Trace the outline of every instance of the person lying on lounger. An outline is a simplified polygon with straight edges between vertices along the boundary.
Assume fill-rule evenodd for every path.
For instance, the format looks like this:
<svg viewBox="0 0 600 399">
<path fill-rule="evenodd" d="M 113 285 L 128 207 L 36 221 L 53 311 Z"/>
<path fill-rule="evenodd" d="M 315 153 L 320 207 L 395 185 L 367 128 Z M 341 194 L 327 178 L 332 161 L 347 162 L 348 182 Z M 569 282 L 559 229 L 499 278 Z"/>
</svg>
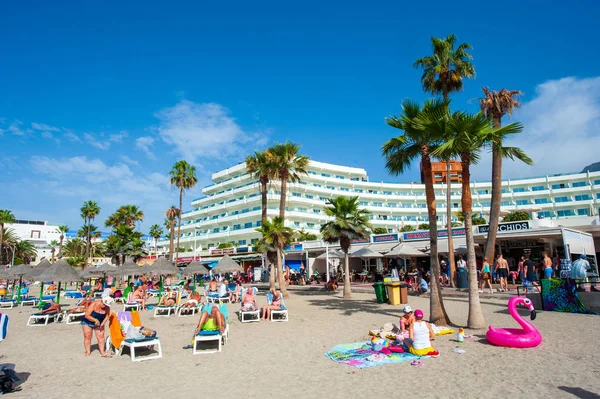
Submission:
<svg viewBox="0 0 600 399">
<path fill-rule="evenodd" d="M 253 311 L 257 309 L 256 298 L 255 296 L 252 288 L 248 288 L 244 296 L 243 297 L 241 304 L 242 311 Z"/>
<path fill-rule="evenodd" d="M 210 313 L 206 310 L 202 312 L 199 322 L 195 330 L 194 335 L 196 335 L 202 331 L 220 331 L 222 335 L 225 331 L 226 323 L 225 318 L 221 313 L 218 306 L 217 305 L 210 307 Z"/>
<path fill-rule="evenodd" d="M 273 288 L 271 288 L 270 291 L 272 295 L 272 301 L 270 305 L 263 306 L 261 310 L 261 318 L 264 320 L 269 320 L 270 314 L 271 314 L 271 310 L 279 310 L 281 309 L 282 301 L 281 293 Z"/>
<path fill-rule="evenodd" d="M 158 306 L 164 306 L 171 307 L 176 305 L 176 296 L 177 294 L 173 292 L 167 292 L 166 294 L 162 296 L 159 302 Z"/>
<path fill-rule="evenodd" d="M 53 302 L 51 303 L 46 303 L 46 304 L 42 306 L 40 313 L 43 314 L 52 314 L 61 312 L 61 307 L 60 305 Z"/>
<path fill-rule="evenodd" d="M 192 293 L 189 298 L 187 302 L 182 305 L 182 308 L 191 308 L 196 306 L 200 303 L 201 299 L 201 295 L 198 293 Z"/>
</svg>

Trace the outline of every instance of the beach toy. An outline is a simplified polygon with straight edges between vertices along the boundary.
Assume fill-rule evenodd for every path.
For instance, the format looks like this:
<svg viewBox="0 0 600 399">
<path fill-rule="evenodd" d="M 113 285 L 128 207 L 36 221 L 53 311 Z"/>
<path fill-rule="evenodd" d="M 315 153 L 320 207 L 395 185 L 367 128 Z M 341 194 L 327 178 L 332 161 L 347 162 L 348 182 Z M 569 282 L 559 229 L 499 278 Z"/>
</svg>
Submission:
<svg viewBox="0 0 600 399">
<path fill-rule="evenodd" d="M 465 338 L 464 334 L 464 330 L 461 328 L 459 328 L 457 334 L 457 342 L 462 343 L 464 342 L 464 338 Z"/>
<path fill-rule="evenodd" d="M 508 303 L 508 311 L 518 324 L 522 327 L 521 329 L 513 328 L 508 329 L 489 327 L 486 337 L 489 342 L 497 346 L 525 348 L 538 346 L 542 341 L 542 336 L 534 326 L 519 315 L 516 309 L 517 304 L 522 304 L 530 310 L 531 320 L 535 319 L 536 315 L 534 307 L 530 299 L 519 297 L 511 297 Z"/>
<path fill-rule="evenodd" d="M 372 337 L 371 342 L 373 351 L 380 351 L 384 348 L 387 348 L 389 345 L 389 341 L 376 337 Z"/>
</svg>

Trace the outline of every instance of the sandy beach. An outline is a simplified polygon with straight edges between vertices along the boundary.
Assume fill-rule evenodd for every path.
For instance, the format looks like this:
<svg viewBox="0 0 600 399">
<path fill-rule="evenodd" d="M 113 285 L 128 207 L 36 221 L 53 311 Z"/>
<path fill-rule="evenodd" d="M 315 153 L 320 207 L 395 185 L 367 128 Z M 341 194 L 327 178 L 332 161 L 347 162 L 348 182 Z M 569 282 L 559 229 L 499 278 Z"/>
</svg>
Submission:
<svg viewBox="0 0 600 399">
<path fill-rule="evenodd" d="M 433 342 L 441 357 L 423 359 L 424 367 L 412 367 L 408 362 L 365 369 L 358 369 L 330 361 L 323 354 L 337 344 L 367 340 L 367 331 L 388 322 L 397 323 L 401 308 L 376 303 L 372 294 L 354 294 L 351 301 L 341 301 L 341 293 L 294 291 L 286 301 L 290 314 L 289 322 L 240 323 L 233 312 L 238 310 L 239 304 L 231 304 L 230 340 L 221 353 L 195 356 L 183 347 L 189 343 L 198 317 L 153 318 L 150 311 L 142 311 L 142 323 L 158 331 L 163 349 L 163 359 L 132 363 L 128 355 L 106 359 L 101 358 L 94 344 L 91 358 L 83 357 L 81 326 L 61 323 L 40 327 L 26 327 L 27 317 L 34 311 L 29 307 L 1 310 L 10 317 L 8 338 L 0 344 L 3 364 L 14 364 L 16 372 L 26 378 L 21 391 L 10 395 L 16 398 L 73 398 L 91 395 L 106 397 L 165 397 L 180 398 L 193 396 L 230 397 L 332 397 L 380 397 L 398 394 L 399 390 L 420 387 L 416 397 L 572 397 L 588 398 L 600 394 L 600 366 L 594 346 L 598 341 L 600 316 L 578 315 L 540 311 L 534 323 L 543 335 L 544 341 L 539 347 L 531 349 L 515 349 L 492 347 L 483 338 L 485 331 L 466 331 L 477 336 L 459 345 L 466 351 L 463 355 L 451 352 L 457 345 L 454 335 L 440 336 Z M 497 299 L 482 299 L 486 323 L 499 327 L 516 327 L 507 311 L 505 302 Z M 446 306 L 453 323 L 466 324 L 466 300 L 459 298 L 446 298 Z M 411 307 L 428 311 L 428 298 L 409 297 Z M 265 302 L 264 292 L 260 294 L 259 305 Z"/>
</svg>

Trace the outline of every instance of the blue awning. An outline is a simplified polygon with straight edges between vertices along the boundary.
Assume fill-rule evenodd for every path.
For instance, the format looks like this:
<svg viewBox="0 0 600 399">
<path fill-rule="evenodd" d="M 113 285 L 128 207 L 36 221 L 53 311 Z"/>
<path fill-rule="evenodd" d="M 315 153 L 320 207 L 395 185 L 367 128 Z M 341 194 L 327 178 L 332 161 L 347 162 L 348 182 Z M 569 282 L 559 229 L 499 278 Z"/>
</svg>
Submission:
<svg viewBox="0 0 600 399">
<path fill-rule="evenodd" d="M 286 259 L 285 261 L 284 270 L 288 267 L 291 269 L 298 270 L 299 272 L 302 261 L 300 260 L 288 260 Z"/>
</svg>

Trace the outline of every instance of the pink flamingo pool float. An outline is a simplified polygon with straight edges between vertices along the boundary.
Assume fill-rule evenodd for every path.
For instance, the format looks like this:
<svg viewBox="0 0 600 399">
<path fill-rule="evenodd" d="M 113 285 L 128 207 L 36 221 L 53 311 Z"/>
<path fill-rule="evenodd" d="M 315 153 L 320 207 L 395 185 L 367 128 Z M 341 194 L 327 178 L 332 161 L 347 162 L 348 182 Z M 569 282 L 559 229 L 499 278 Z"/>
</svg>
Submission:
<svg viewBox="0 0 600 399">
<path fill-rule="evenodd" d="M 500 346 L 522 348 L 526 348 L 538 346 L 542 341 L 542 337 L 538 330 L 529 322 L 523 319 L 516 310 L 517 304 L 522 304 L 530 310 L 531 314 L 530 319 L 534 320 L 536 316 L 534 307 L 530 299 L 519 297 L 512 297 L 508 303 L 508 308 L 509 312 L 515 321 L 522 327 L 521 329 L 513 328 L 495 328 L 490 325 L 486 336 L 488 341 L 494 345 Z"/>
</svg>

